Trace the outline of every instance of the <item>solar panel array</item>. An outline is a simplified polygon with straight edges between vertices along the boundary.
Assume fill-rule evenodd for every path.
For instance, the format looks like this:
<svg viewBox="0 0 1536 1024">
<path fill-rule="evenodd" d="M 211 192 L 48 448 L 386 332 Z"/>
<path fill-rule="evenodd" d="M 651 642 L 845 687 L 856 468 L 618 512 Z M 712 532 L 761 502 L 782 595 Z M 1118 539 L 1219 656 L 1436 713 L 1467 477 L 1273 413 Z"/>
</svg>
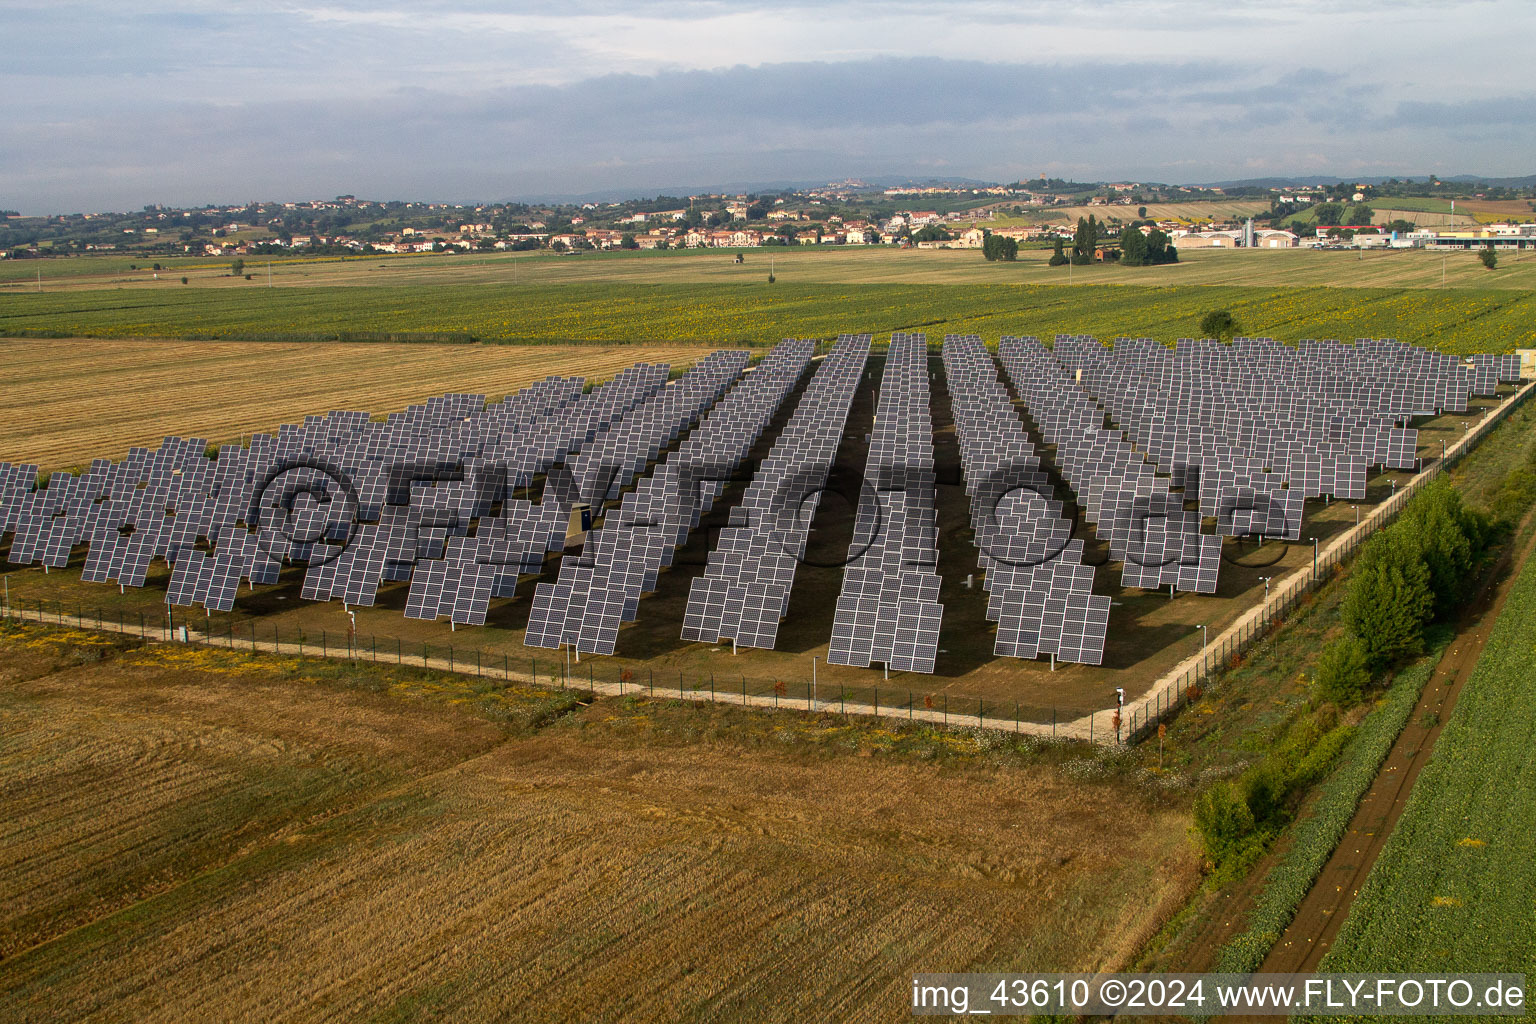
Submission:
<svg viewBox="0 0 1536 1024">
<path fill-rule="evenodd" d="M 589 535 L 582 556 L 563 560 L 558 581 L 537 587 L 527 643 L 611 654 L 618 634 L 791 393 L 815 351 L 811 341 L 785 341 L 743 379 L 747 352 L 717 351 L 669 385 L 669 366 L 641 362 L 589 392 L 580 378 L 550 377 L 489 406 L 479 394 L 447 394 L 376 421 L 361 411 L 332 411 L 208 454 L 205 440 L 176 438 L 37 483 L 37 466 L 0 463 L 0 538 L 11 534 L 9 563 L 64 568 L 77 544 L 88 546 L 82 579 L 142 587 L 155 558 L 172 566 L 168 603 L 229 611 L 241 584 L 275 584 L 284 562 L 306 563 L 302 597 L 372 606 L 382 582 L 410 582 L 406 616 L 483 624 L 492 598 L 511 596 L 522 576 L 541 572 L 548 552 L 562 550 L 573 506 L 619 503 Z M 1171 350 L 1146 339 L 1117 339 L 1111 348 L 1088 336 L 1059 335 L 1049 351 L 1035 338 L 1003 338 L 998 356 L 1086 517 L 1123 566 L 1124 585 L 1215 592 L 1223 536 L 1299 537 L 1306 498 L 1363 498 L 1370 469 L 1416 467 L 1415 416 L 1465 411 L 1469 399 L 1520 379 L 1519 356 L 1478 354 L 1466 361 L 1389 339 L 1305 341 L 1293 348 L 1265 338 L 1182 340 Z M 943 352 L 998 655 L 1101 662 L 1109 600 L 1092 594 L 1093 574 L 993 360 L 976 336 L 947 336 Z M 829 662 L 932 672 L 941 615 L 926 337 L 896 333 L 886 360 L 854 536 L 834 617 Z M 690 591 L 683 638 L 772 649 L 870 350 L 870 335 L 843 335 L 822 363 Z"/>
<path fill-rule="evenodd" d="M 142 587 L 153 558 L 174 566 L 168 601 L 227 611 L 240 581 L 275 583 L 283 560 L 308 561 L 303 597 L 370 605 L 380 580 L 411 580 L 418 561 L 458 557 L 471 541 L 496 553 L 491 583 L 504 589 L 529 562 L 536 572 L 555 532 L 562 536 L 569 508 L 512 497 L 514 492 L 607 429 L 611 423 L 664 388 L 670 368 L 662 364 L 638 364 L 587 394 L 580 378 L 549 378 L 489 406 L 482 395 L 447 394 L 375 422 L 365 413 L 336 411 L 252 437 L 249 446 L 224 445 L 210 461 L 203 439 L 166 438 L 158 449 L 134 448 L 119 463 L 99 458 L 80 476 L 56 472 L 44 488 L 32 489 L 37 467 L 0 464 L 0 524 L 15 533 L 9 558 L 15 564 L 64 565 L 74 544 L 88 543 L 83 579 Z"/>
<path fill-rule="evenodd" d="M 732 474 L 748 454 L 804 372 L 816 350 L 814 341 L 787 340 L 779 345 L 717 403 L 686 441 L 605 516 L 602 525 L 588 534 L 581 558 L 563 558 L 557 582 L 537 585 L 525 645 L 556 649 L 569 644 L 582 653 L 613 654 L 622 622 L 635 620 L 641 596 L 655 589 L 661 568 L 671 564 L 673 553 L 709 512 Z"/>
<path fill-rule="evenodd" d="M 993 651 L 1000 656 L 1031 658 L 1052 655 L 1065 662 L 1101 664 L 1110 608 L 1108 597 L 1091 595 L 1094 568 L 1082 564 L 1083 542 L 1072 539 L 1073 523 L 1062 514 L 1063 507 L 986 348 L 977 335 L 950 335 L 945 338 L 943 354 L 951 401 L 983 586 L 989 595 L 987 618 L 1000 624 Z"/>
<path fill-rule="evenodd" d="M 936 656 L 943 608 L 938 599 L 936 485 L 926 335 L 897 332 L 892 336 L 880 382 L 879 396 L 852 537 L 835 614 L 827 662 L 865 668 L 877 662 L 899 670 L 932 673 Z"/>
<path fill-rule="evenodd" d="M 1472 381 L 1471 390 L 1473 394 L 1481 396 L 1492 396 L 1496 394 L 1498 384 L 1505 382 L 1518 382 L 1520 378 L 1520 356 L 1516 354 L 1499 355 L 1489 354 L 1477 354 L 1470 357 Z"/>
<path fill-rule="evenodd" d="M 1057 358 L 1082 372 L 1083 384 L 1101 400 L 1120 428 L 1188 493 L 1198 493 L 1202 515 L 1216 517 L 1220 534 L 1299 538 L 1305 498 L 1325 495 L 1361 501 L 1371 467 L 1415 469 L 1418 431 L 1403 426 L 1412 416 L 1464 409 L 1476 374 L 1450 357 L 1390 341 L 1363 340 L 1350 347 L 1334 342 L 1303 342 L 1294 349 L 1268 339 L 1239 338 L 1229 347 L 1213 341 L 1181 341 L 1173 352 L 1146 339 L 1118 339 L 1111 350 L 1077 338 L 1057 346 Z"/>
<path fill-rule="evenodd" d="M 583 435 L 572 434 L 570 448 L 555 454 L 570 466 L 570 479 L 547 484 L 541 507 L 509 500 L 500 530 L 483 518 L 478 522 L 490 528 L 468 537 L 467 526 L 448 539 L 441 570 L 418 571 L 412 576 L 406 616 L 428 620 L 447 615 L 454 624 L 477 625 L 485 623 L 490 599 L 515 587 L 518 574 L 532 567 L 535 554 L 541 565 L 545 553 L 563 546 L 566 522 L 573 500 L 596 505 L 628 485 L 638 471 L 669 445 L 724 393 L 750 360 L 748 352 L 723 350 L 712 353 L 667 387 L 649 390 L 645 398 L 632 403 L 602 430 L 595 425 Z M 540 460 L 548 453 L 548 445 L 540 447 Z M 574 457 L 566 459 L 567 452 L 580 446 Z M 563 516 L 546 507 L 564 510 Z"/>
<path fill-rule="evenodd" d="M 1162 586 L 1202 593 L 1216 592 L 1222 538 L 1200 533 L 1200 514 L 1185 509 L 1183 494 L 1173 494 L 1170 481 L 1116 430 L 1105 428 L 1105 411 L 1074 377 L 1035 337 L 1001 339 L 1000 359 L 1046 442 L 1056 446 L 1055 462 L 1076 495 L 1086 521 L 1094 525 L 1098 537 L 1107 543 L 1111 557 L 1124 561 L 1124 585 L 1152 588 Z M 1057 345 L 1068 357 L 1089 340 L 1058 336 Z"/>
<path fill-rule="evenodd" d="M 779 438 L 759 468 L 709 558 L 706 573 L 692 580 L 681 637 L 702 642 L 734 641 L 738 646 L 773 649 L 781 620 L 786 613 L 797 566 L 804 557 L 814 516 L 830 473 L 853 400 L 869 354 L 872 338 L 868 335 L 842 335 L 819 366 Z"/>
</svg>

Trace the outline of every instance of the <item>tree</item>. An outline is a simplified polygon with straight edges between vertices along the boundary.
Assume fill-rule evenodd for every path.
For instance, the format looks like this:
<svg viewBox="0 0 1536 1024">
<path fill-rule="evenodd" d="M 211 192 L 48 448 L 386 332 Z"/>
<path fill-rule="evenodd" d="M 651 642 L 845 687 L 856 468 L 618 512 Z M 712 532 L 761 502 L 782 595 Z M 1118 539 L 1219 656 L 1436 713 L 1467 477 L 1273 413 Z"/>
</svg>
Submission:
<svg viewBox="0 0 1536 1024">
<path fill-rule="evenodd" d="M 983 246 L 983 253 L 986 260 L 991 261 L 1013 261 L 1017 259 L 1018 242 L 1014 239 L 988 233 L 984 239 Z"/>
<path fill-rule="evenodd" d="M 1343 708 L 1349 708 L 1361 700 L 1372 679 L 1366 647 L 1357 636 L 1347 635 L 1333 640 L 1322 648 L 1314 672 L 1314 684 L 1318 696 Z"/>
<path fill-rule="evenodd" d="M 931 224 L 922 228 L 911 236 L 917 242 L 950 240 L 952 236 L 940 226 Z"/>
<path fill-rule="evenodd" d="M 1497 255 L 1491 244 L 1483 249 L 1479 255 L 1482 263 L 1487 269 L 1495 269 L 1497 265 Z"/>
<path fill-rule="evenodd" d="M 1143 266 L 1147 261 L 1147 242 L 1146 237 L 1138 227 L 1131 226 L 1122 230 L 1120 234 L 1120 244 L 1122 252 L 1121 263 L 1125 266 Z"/>
<path fill-rule="evenodd" d="M 232 276 L 239 277 L 243 275 L 244 271 L 244 261 L 240 258 L 235 258 L 230 265 Z"/>
<path fill-rule="evenodd" d="M 1053 255 L 1048 259 L 1048 265 L 1053 267 L 1067 264 L 1069 260 L 1063 249 L 1063 240 L 1058 236 L 1055 240 L 1055 246 Z"/>
<path fill-rule="evenodd" d="M 1368 664 L 1375 670 L 1418 653 L 1422 648 L 1424 627 L 1433 615 L 1434 600 L 1429 571 L 1415 543 L 1403 532 L 1388 528 L 1365 545 L 1353 573 L 1349 590 L 1341 606 L 1341 618 L 1345 625 L 1364 644 Z"/>
<path fill-rule="evenodd" d="M 1358 226 L 1370 224 L 1374 215 L 1374 211 L 1368 205 L 1358 204 L 1350 207 L 1341 223 Z"/>
<path fill-rule="evenodd" d="M 1147 206 L 1139 206 L 1137 213 L 1138 218 L 1144 220 L 1147 218 Z"/>
<path fill-rule="evenodd" d="M 625 233 L 621 236 L 620 243 L 620 248 L 626 250 L 635 250 L 639 248 L 638 242 L 632 233 Z"/>
<path fill-rule="evenodd" d="M 1167 234 L 1159 229 L 1153 227 L 1146 236 L 1146 262 L 1150 264 L 1166 264 L 1178 262 L 1178 251 Z"/>
<path fill-rule="evenodd" d="M 1315 223 L 1321 226 L 1335 226 L 1342 223 L 1341 219 L 1344 211 L 1342 203 L 1326 202 L 1315 205 L 1313 208 Z"/>
<path fill-rule="evenodd" d="M 1463 503 L 1460 493 L 1442 478 L 1431 484 L 1405 506 L 1402 514 L 1392 529 L 1400 532 L 1415 546 L 1429 573 L 1431 589 L 1434 595 L 1436 618 L 1447 618 L 1469 597 L 1475 568 L 1489 531 L 1489 525 L 1483 516 Z"/>
<path fill-rule="evenodd" d="M 1075 231 L 1072 248 L 1071 261 L 1074 265 L 1088 265 L 1094 262 L 1097 243 L 1098 225 L 1093 216 L 1089 215 L 1086 219 L 1080 217 Z"/>
<path fill-rule="evenodd" d="M 1208 312 L 1202 316 L 1199 325 L 1202 336 L 1207 338 L 1222 339 L 1229 338 L 1235 335 L 1241 328 L 1236 318 L 1230 311 L 1223 309 Z"/>
</svg>

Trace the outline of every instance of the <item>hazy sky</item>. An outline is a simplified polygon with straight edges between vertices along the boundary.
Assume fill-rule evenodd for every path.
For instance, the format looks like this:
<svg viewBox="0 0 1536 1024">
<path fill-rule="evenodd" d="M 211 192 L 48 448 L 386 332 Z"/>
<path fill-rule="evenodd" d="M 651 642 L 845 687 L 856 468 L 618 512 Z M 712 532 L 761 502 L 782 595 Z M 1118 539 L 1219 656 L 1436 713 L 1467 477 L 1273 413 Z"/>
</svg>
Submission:
<svg viewBox="0 0 1536 1024">
<path fill-rule="evenodd" d="M 1194 181 L 1286 174 L 1536 173 L 1536 79 L 1530 65 L 1536 6 L 1531 0 L 1477 2 L 1310 0 L 999 2 L 688 2 L 424 0 L 287 2 L 0 2 L 0 206 L 41 213 L 356 194 L 377 199 L 466 200 L 901 174 L 1008 180 L 1037 175 Z"/>
</svg>

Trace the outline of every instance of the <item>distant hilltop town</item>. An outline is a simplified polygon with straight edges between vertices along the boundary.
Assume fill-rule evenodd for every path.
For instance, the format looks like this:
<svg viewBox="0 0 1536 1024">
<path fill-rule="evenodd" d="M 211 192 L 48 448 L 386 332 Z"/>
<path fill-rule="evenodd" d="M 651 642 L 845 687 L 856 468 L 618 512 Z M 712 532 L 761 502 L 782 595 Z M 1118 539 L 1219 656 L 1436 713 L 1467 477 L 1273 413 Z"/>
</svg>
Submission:
<svg viewBox="0 0 1536 1024">
<path fill-rule="evenodd" d="M 1085 216 L 1108 238 L 1129 226 L 1161 231 L 1175 248 L 1413 247 L 1536 246 L 1536 191 L 1434 179 L 1363 184 L 1219 187 L 1132 182 L 1082 183 L 1043 177 L 1009 184 L 941 183 L 882 186 L 851 180 L 812 188 L 738 194 L 711 193 L 606 202 L 465 204 L 372 201 L 349 195 L 324 200 L 178 208 L 152 204 L 137 212 L 26 216 L 17 211 L 0 211 L 0 256 L 21 258 L 91 252 L 127 252 L 148 255 L 250 256 L 299 250 L 327 254 L 446 253 L 549 250 L 557 253 L 811 245 L 866 245 L 981 249 L 989 235 L 1045 246 L 1073 237 Z"/>
</svg>

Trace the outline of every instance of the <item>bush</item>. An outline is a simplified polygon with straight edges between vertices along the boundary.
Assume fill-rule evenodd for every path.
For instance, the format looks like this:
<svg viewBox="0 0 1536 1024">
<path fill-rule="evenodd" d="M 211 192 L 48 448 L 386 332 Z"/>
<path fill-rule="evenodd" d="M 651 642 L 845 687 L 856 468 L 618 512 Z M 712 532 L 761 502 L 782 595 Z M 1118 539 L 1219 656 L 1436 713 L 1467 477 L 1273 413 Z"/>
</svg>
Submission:
<svg viewBox="0 0 1536 1024">
<path fill-rule="evenodd" d="M 1506 529 L 1514 528 L 1536 500 L 1536 474 L 1526 468 L 1516 468 L 1506 475 L 1491 503 L 1490 514 L 1496 526 Z"/>
<path fill-rule="evenodd" d="M 1483 265 L 1488 269 L 1495 269 L 1497 265 L 1497 255 L 1494 249 L 1490 246 L 1483 249 L 1480 255 L 1480 259 Z"/>
<path fill-rule="evenodd" d="M 1217 868 L 1245 860 L 1248 851 L 1255 841 L 1255 822 L 1247 803 L 1231 782 L 1219 782 L 1196 799 L 1194 810 L 1194 823 L 1207 859 Z"/>
<path fill-rule="evenodd" d="M 1369 666 L 1375 671 L 1422 650 L 1424 628 L 1432 618 L 1435 604 L 1428 569 L 1418 547 L 1407 534 L 1394 526 L 1378 534 L 1363 548 L 1341 607 L 1341 616 L 1345 625 L 1364 645 Z"/>
<path fill-rule="evenodd" d="M 1233 336 L 1241 329 L 1234 315 L 1229 310 L 1212 310 L 1201 317 L 1199 327 L 1203 337 L 1216 339 L 1229 338 Z"/>
<path fill-rule="evenodd" d="M 1356 636 L 1345 636 L 1330 642 L 1320 652 L 1314 672 L 1314 685 L 1317 696 L 1342 708 L 1347 708 L 1359 703 L 1372 679 L 1366 647 Z"/>
<path fill-rule="evenodd" d="M 179 279 L 183 285 L 188 284 L 188 277 L 184 276 Z"/>
</svg>

